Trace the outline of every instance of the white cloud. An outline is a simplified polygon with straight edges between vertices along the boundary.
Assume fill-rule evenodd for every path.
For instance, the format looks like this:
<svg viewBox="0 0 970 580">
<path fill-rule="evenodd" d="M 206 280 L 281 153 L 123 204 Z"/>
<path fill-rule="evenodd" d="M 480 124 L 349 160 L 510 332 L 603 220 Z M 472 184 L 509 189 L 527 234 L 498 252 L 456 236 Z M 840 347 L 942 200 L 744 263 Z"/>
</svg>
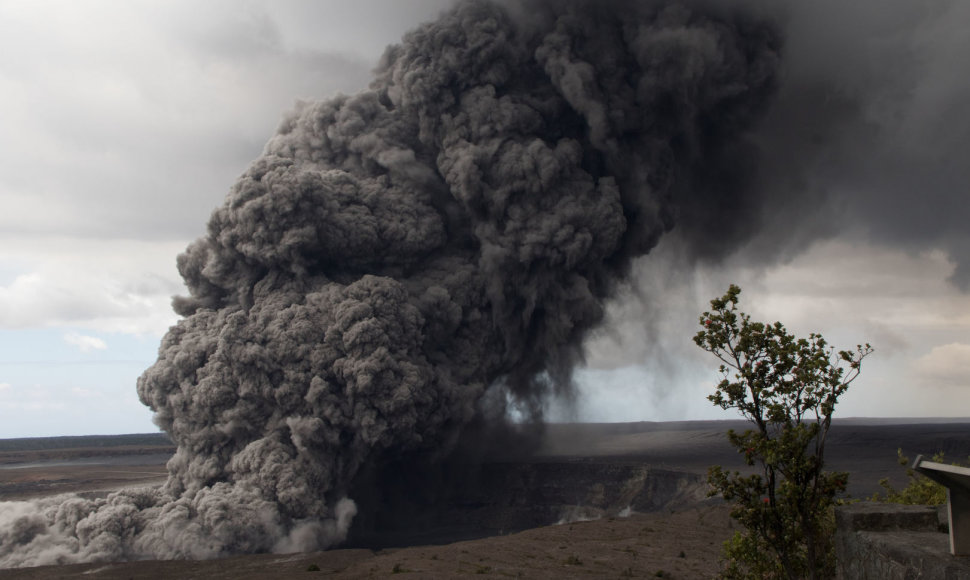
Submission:
<svg viewBox="0 0 970 580">
<path fill-rule="evenodd" d="M 30 233 L 69 232 L 82 235 L 163 236 L 187 237 L 202 233 L 210 210 L 220 202 L 237 175 L 258 155 L 284 114 L 298 98 L 315 99 L 365 88 L 385 43 L 396 41 L 405 29 L 433 14 L 443 1 L 386 5 L 379 10 L 387 17 L 375 20 L 370 11 L 340 3 L 249 2 L 192 3 L 176 2 L 130 4 L 94 1 L 79 5 L 74 2 L 0 4 L 0 110 L 5 111 L 5 129 L 0 136 L 0 201 L 11 210 L 0 214 L 0 230 Z M 322 40 L 340 37 L 341 46 Z"/>
<path fill-rule="evenodd" d="M 5 413 L 4 421 L 0 422 L 0 437 L 7 437 L 18 436 L 6 432 L 8 424 L 12 425 L 24 419 L 21 413 L 32 414 L 50 414 L 54 416 L 68 408 L 62 396 L 58 396 L 49 388 L 37 385 L 28 387 L 18 386 L 17 390 L 11 389 L 2 392 L 5 396 L 0 399 L 0 411 Z"/>
<path fill-rule="evenodd" d="M 71 391 L 75 396 L 85 398 L 91 398 L 99 395 L 90 389 L 78 387 L 72 387 Z"/>
<path fill-rule="evenodd" d="M 6 391 L 6 390 L 10 389 L 11 385 L 8 383 L 0 383 L 0 392 Z"/>
<path fill-rule="evenodd" d="M 742 297 L 755 319 L 780 320 L 798 335 L 820 331 L 835 347 L 846 348 L 865 341 L 871 343 L 876 351 L 870 364 L 889 364 L 891 358 L 904 364 L 920 356 L 926 349 L 962 340 L 970 334 L 970 295 L 957 289 L 949 280 L 955 264 L 943 251 L 912 252 L 844 240 L 827 241 L 816 245 L 790 262 L 768 270 Z"/>
<path fill-rule="evenodd" d="M 913 361 L 912 370 L 919 383 L 926 386 L 941 387 L 970 387 L 970 344 L 958 343 L 951 343 L 932 348 L 928 353 Z"/>
<path fill-rule="evenodd" d="M 72 332 L 64 335 L 65 342 L 74 346 L 84 353 L 94 350 L 106 350 L 107 348 L 105 341 L 99 338 L 80 334 L 78 333 Z"/>
<path fill-rule="evenodd" d="M 55 236 L 36 238 L 28 248 L 13 243 L 14 237 L 0 236 L 0 271 L 6 274 L 7 280 L 0 279 L 0 328 L 14 329 L 64 326 L 98 331 L 159 336 L 177 320 L 170 306 L 171 296 L 186 293 L 175 269 L 175 257 L 185 246 L 180 242 L 74 239 Z"/>
</svg>

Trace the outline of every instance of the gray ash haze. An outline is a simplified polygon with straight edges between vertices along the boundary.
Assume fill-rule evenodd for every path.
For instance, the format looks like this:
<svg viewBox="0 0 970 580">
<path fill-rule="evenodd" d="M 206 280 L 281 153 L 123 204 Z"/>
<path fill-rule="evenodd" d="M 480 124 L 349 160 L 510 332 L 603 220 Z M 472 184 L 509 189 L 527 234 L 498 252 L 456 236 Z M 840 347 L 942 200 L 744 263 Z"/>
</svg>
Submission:
<svg viewBox="0 0 970 580">
<path fill-rule="evenodd" d="M 573 373 L 607 314 L 607 302 L 651 272 L 642 259 L 664 239 L 669 249 L 656 276 L 716 263 L 775 264 L 792 257 L 806 243 L 842 235 L 913 252 L 941 250 L 952 265 L 951 281 L 965 287 L 970 276 L 965 194 L 968 179 L 965 84 L 944 63 L 960 56 L 967 8 L 957 2 L 814 4 L 810 7 L 766 2 L 465 1 L 387 49 L 366 91 L 298 104 L 212 214 L 206 233 L 177 258 L 188 293 L 174 300 L 179 319 L 162 340 L 157 362 L 138 379 L 138 395 L 178 446 L 163 488 L 123 491 L 95 501 L 76 497 L 0 505 L 0 567 L 142 558 L 208 558 L 234 553 L 322 549 L 344 540 L 352 526 L 375 525 L 393 496 L 441 480 L 446 469 L 487 455 L 495 441 L 526 449 L 549 401 L 577 401 Z M 654 314 L 677 297 L 644 296 Z M 927 112 L 941 107 L 953 112 L 944 119 Z"/>
</svg>

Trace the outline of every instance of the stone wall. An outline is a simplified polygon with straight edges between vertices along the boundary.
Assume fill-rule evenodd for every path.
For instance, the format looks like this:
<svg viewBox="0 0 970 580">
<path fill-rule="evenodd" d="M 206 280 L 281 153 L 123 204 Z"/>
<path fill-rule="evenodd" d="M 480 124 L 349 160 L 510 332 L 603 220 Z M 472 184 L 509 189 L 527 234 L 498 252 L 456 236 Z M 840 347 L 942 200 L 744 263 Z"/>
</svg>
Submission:
<svg viewBox="0 0 970 580">
<path fill-rule="evenodd" d="M 949 549 L 949 536 L 941 530 L 939 511 L 933 507 L 864 502 L 836 508 L 836 546 L 838 578 L 846 580 L 913 580 L 917 579 L 970 580 L 970 558 L 951 556 Z"/>
</svg>

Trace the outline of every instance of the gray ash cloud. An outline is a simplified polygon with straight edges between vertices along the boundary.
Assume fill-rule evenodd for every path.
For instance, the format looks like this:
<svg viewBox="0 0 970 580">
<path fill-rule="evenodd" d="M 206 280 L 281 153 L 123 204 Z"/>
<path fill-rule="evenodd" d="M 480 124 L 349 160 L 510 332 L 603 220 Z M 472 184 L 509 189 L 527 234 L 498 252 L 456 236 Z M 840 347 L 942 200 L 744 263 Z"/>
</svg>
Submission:
<svg viewBox="0 0 970 580">
<path fill-rule="evenodd" d="M 970 79 L 961 73 L 963 56 L 970 51 L 970 38 L 964 32 L 970 24 L 970 4 L 957 0 L 933 0 L 917 3 L 901 0 L 861 0 L 848 4 L 834 0 L 811 2 L 786 2 L 784 63 L 778 92 L 755 138 L 762 152 L 756 189 L 763 192 L 761 204 L 746 207 L 744 215 L 754 231 L 745 251 L 755 263 L 769 264 L 792 256 L 816 240 L 836 237 L 915 253 L 943 249 L 955 266 L 950 280 L 965 291 L 970 288 Z"/>
<path fill-rule="evenodd" d="M 736 245 L 750 236 L 742 223 L 723 218 L 740 207 L 757 207 L 764 201 L 756 182 L 758 148 L 748 136 L 776 90 L 782 38 L 772 19 L 703 2 L 527 2 L 512 6 L 471 0 L 409 34 L 386 52 L 369 90 L 299 105 L 208 221 L 208 232 L 179 257 L 178 267 L 191 293 L 174 301 L 181 320 L 162 341 L 158 361 L 139 379 L 137 392 L 178 447 L 162 489 L 119 492 L 101 500 L 64 499 L 0 507 L 0 564 L 7 567 L 85 560 L 209 557 L 241 552 L 324 548 L 344 539 L 357 507 L 349 498 L 371 497 L 361 484 L 382 486 L 381 465 L 444 461 L 468 437 L 503 421 L 510 408 L 535 420 L 547 396 L 568 396 L 584 338 L 603 318 L 603 304 L 629 273 L 633 259 L 650 251 L 674 225 Z"/>
</svg>

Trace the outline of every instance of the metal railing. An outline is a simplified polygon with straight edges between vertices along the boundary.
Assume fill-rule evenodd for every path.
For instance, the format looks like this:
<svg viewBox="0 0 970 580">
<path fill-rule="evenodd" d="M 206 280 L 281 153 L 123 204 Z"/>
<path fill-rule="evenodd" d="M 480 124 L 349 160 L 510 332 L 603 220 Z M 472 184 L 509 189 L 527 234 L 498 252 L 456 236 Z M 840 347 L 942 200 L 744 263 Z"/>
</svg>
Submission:
<svg viewBox="0 0 970 580">
<path fill-rule="evenodd" d="M 961 556 L 970 555 L 970 468 L 961 467 L 934 462 L 925 461 L 921 455 L 916 457 L 913 466 L 914 470 L 947 488 L 949 528 L 950 550 L 952 555 Z"/>
</svg>

